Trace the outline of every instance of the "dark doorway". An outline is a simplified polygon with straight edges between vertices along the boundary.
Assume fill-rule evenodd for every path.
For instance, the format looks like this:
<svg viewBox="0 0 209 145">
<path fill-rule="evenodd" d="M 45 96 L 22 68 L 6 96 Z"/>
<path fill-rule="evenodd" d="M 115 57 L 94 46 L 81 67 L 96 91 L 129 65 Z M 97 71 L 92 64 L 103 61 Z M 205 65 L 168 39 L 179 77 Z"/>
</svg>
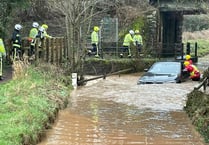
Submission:
<svg viewBox="0 0 209 145">
<path fill-rule="evenodd" d="M 183 15 L 179 14 L 181 13 L 171 12 L 161 12 L 162 22 L 163 29 L 162 31 L 163 37 L 162 44 L 162 55 L 166 57 L 174 56 L 175 55 L 175 51 L 177 47 L 181 46 L 182 36 L 182 31 L 181 26 L 182 28 Z"/>
</svg>

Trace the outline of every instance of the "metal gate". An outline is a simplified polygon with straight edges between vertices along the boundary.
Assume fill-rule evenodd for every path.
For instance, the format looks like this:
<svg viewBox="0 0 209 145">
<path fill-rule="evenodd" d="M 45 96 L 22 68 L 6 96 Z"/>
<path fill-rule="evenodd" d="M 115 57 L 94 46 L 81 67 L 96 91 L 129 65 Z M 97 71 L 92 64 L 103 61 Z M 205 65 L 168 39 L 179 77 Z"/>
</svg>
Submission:
<svg viewBox="0 0 209 145">
<path fill-rule="evenodd" d="M 104 17 L 101 21 L 100 31 L 99 35 L 100 40 L 99 47 L 101 51 L 103 57 L 110 57 L 118 56 L 118 18 Z"/>
</svg>

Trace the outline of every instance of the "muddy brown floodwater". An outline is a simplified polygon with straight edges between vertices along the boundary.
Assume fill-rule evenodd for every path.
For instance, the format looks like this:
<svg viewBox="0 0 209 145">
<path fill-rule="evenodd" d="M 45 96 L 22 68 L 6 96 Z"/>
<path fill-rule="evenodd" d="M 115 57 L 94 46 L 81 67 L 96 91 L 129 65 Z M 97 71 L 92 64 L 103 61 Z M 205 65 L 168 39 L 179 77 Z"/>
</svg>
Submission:
<svg viewBox="0 0 209 145">
<path fill-rule="evenodd" d="M 86 86 L 77 89 L 72 92 L 71 102 L 67 108 L 59 113 L 58 118 L 52 129 L 47 131 L 46 138 L 38 145 L 205 145 L 200 135 L 195 130 L 186 114 L 183 110 L 186 100 L 186 95 L 199 83 L 190 81 L 179 84 L 172 83 L 168 84 L 146 85 L 136 85 L 139 74 L 134 74 L 132 75 L 124 75 L 107 77 L 104 81 L 103 79 L 88 82 Z"/>
</svg>

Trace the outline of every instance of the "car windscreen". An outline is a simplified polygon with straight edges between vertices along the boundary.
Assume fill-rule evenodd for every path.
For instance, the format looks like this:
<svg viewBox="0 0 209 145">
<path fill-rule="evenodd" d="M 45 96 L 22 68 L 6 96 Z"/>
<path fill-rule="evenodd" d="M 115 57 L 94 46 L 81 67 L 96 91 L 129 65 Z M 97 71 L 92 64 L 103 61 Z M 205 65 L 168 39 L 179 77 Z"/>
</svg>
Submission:
<svg viewBox="0 0 209 145">
<path fill-rule="evenodd" d="M 179 74 L 181 71 L 181 64 L 176 62 L 157 62 L 159 63 L 156 63 L 147 71 L 154 74 Z"/>
</svg>

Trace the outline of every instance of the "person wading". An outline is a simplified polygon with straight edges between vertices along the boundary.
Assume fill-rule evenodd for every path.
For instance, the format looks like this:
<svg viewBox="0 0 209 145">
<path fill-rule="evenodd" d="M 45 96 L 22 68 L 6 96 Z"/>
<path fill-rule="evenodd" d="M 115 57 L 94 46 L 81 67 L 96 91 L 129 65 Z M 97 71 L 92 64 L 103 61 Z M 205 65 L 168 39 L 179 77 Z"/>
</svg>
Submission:
<svg viewBox="0 0 209 145">
<path fill-rule="evenodd" d="M 194 81 L 199 81 L 200 79 L 200 72 L 196 66 L 192 64 L 191 65 L 189 61 L 185 61 L 184 64 L 185 68 L 184 71 L 188 71 L 190 74 L 190 79 L 192 79 Z"/>
<path fill-rule="evenodd" d="M 193 64 L 193 61 L 191 60 L 191 56 L 187 54 L 185 57 L 185 61 L 183 62 L 187 62 L 186 61 L 190 63 L 188 64 Z"/>
</svg>

